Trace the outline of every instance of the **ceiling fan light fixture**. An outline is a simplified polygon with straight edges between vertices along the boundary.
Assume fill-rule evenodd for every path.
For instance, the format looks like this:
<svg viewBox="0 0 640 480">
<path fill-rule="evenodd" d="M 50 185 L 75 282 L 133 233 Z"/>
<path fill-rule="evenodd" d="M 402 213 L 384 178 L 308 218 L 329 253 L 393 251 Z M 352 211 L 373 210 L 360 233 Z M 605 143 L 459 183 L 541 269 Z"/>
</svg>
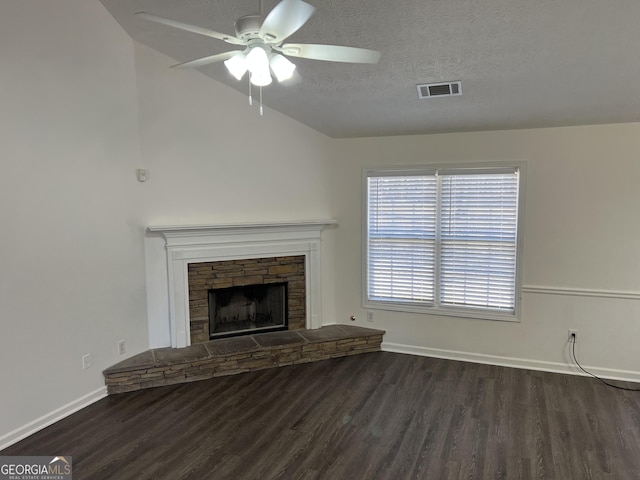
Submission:
<svg viewBox="0 0 640 480">
<path fill-rule="evenodd" d="M 273 54 L 270 60 L 270 64 L 271 68 L 277 79 L 280 82 L 286 81 L 292 77 L 296 67 L 296 65 L 290 61 L 285 57 L 279 54 Z"/>
<path fill-rule="evenodd" d="M 225 61 L 224 63 L 229 72 L 238 80 L 241 80 L 244 75 L 248 69 L 246 60 L 246 56 L 242 53 L 238 53 Z"/>
</svg>

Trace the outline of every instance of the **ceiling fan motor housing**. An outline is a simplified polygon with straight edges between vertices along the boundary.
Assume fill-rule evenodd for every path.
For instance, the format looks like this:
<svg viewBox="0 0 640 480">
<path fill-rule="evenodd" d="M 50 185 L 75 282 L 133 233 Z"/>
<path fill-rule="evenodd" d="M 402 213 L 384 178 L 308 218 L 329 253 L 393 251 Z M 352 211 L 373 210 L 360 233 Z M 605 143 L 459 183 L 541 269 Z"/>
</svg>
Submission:
<svg viewBox="0 0 640 480">
<path fill-rule="evenodd" d="M 255 38 L 259 38 L 259 33 L 264 17 L 261 15 L 248 15 L 239 18 L 236 20 L 235 25 L 236 36 L 242 40 L 246 41 Z"/>
</svg>

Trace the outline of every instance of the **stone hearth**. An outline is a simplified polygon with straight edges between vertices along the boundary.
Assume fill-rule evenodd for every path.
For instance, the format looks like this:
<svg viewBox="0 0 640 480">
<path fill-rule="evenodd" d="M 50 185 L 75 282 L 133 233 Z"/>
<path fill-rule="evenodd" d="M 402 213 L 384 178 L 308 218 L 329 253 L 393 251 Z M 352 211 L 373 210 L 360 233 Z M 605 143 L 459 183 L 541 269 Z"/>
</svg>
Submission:
<svg viewBox="0 0 640 480">
<path fill-rule="evenodd" d="M 253 371 L 371 352 L 380 351 L 384 331 L 347 325 L 331 325 L 312 330 L 303 329 L 259 334 L 213 340 L 177 349 L 168 347 L 149 350 L 121 362 L 104 371 L 106 383 L 109 394 L 128 392 L 148 388 L 176 384 Z"/>
</svg>

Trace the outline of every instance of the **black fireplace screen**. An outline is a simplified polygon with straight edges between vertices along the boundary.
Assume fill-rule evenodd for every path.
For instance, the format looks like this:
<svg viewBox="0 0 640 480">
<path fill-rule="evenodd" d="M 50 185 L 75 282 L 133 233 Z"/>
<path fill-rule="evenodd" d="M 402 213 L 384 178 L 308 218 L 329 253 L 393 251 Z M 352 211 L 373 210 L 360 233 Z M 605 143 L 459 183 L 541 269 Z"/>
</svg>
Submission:
<svg viewBox="0 0 640 480">
<path fill-rule="evenodd" d="M 287 330 L 287 282 L 282 283 L 251 285 L 209 290 L 209 315 L 210 339 L 266 331 Z"/>
</svg>

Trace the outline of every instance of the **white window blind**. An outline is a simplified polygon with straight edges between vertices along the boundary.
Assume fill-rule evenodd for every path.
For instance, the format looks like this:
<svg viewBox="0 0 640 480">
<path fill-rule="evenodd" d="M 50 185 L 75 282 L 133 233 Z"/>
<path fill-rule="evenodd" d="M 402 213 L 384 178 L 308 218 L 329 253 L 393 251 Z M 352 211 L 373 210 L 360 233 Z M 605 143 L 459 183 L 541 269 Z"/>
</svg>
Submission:
<svg viewBox="0 0 640 480">
<path fill-rule="evenodd" d="M 442 305 L 459 305 L 513 311 L 515 307 L 515 298 L 518 182 L 516 173 L 493 173 L 495 174 L 442 175 L 440 231 L 440 301 Z"/>
<path fill-rule="evenodd" d="M 516 306 L 516 269 L 518 210 L 518 169 L 449 169 L 427 174 L 414 174 L 386 172 L 371 172 L 368 176 L 367 207 L 367 297 L 369 301 L 392 303 L 410 303 L 439 308 L 469 308 L 514 313 Z"/>
<path fill-rule="evenodd" d="M 368 243 L 369 265 L 369 298 L 384 301 L 433 303 L 434 293 L 436 198 L 436 176 L 419 176 L 386 176 L 369 179 L 369 228 Z"/>
</svg>

